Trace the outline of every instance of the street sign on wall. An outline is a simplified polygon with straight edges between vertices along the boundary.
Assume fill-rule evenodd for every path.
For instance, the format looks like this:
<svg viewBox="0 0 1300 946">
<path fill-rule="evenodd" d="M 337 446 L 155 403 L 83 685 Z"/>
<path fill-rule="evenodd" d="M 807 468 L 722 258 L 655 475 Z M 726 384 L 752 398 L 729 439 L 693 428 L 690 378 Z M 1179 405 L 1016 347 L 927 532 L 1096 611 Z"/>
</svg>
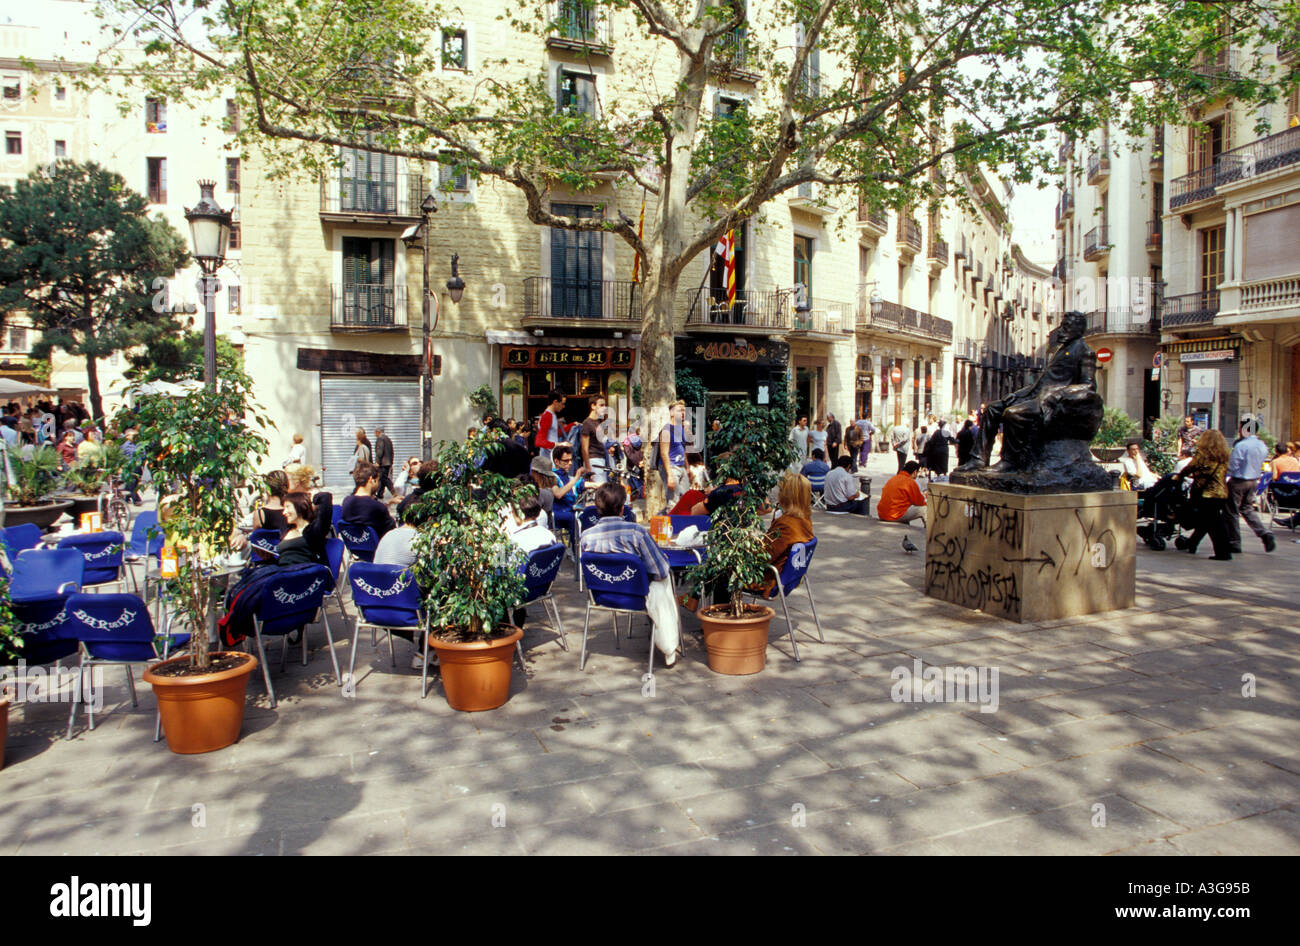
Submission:
<svg viewBox="0 0 1300 946">
<path fill-rule="evenodd" d="M 1099 364 L 1105 364 L 1112 360 L 1113 356 L 1113 351 L 1107 348 L 1099 348 L 1096 352 L 1097 360 Z"/>
</svg>

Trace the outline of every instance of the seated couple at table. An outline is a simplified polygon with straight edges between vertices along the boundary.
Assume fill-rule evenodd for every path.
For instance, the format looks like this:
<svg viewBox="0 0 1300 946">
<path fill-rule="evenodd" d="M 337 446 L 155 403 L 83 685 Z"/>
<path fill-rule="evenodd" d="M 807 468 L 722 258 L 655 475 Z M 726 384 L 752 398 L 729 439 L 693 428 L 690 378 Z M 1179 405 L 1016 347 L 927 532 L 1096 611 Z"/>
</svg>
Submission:
<svg viewBox="0 0 1300 946">
<path fill-rule="evenodd" d="M 645 567 L 649 580 L 649 593 L 646 600 L 646 609 L 652 623 L 654 644 L 663 654 L 667 666 L 672 666 L 676 660 L 680 636 L 680 625 L 676 602 L 672 592 L 669 563 L 644 526 L 623 520 L 622 515 L 627 497 L 623 486 L 606 482 L 596 489 L 594 503 L 601 518 L 592 526 L 584 530 L 579 538 L 579 554 L 592 553 L 622 553 L 637 556 Z"/>
</svg>

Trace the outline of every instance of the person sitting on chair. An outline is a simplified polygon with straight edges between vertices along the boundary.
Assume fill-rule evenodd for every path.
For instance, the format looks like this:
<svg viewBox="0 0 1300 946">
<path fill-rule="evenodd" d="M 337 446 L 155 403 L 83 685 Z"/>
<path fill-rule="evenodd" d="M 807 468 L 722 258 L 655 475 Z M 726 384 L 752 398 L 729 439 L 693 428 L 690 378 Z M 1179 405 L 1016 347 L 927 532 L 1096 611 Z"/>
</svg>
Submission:
<svg viewBox="0 0 1300 946">
<path fill-rule="evenodd" d="M 1158 478 L 1151 471 L 1141 453 L 1139 441 L 1130 441 L 1127 445 L 1127 454 L 1120 458 L 1120 463 L 1132 489 L 1138 491 L 1147 489 L 1153 486 L 1158 482 Z"/>
<path fill-rule="evenodd" d="M 654 629 L 654 643 L 664 655 L 666 666 L 672 666 L 676 659 L 680 633 L 677 605 L 671 590 L 669 563 L 644 526 L 623 520 L 622 515 L 626 500 L 626 492 L 621 485 L 606 482 L 596 490 L 594 503 L 601 518 L 592 527 L 583 531 L 579 541 L 580 555 L 587 553 L 622 553 L 637 556 L 643 564 L 650 580 L 646 608 Z"/>
<path fill-rule="evenodd" d="M 811 481 L 816 482 L 825 478 L 831 468 L 825 459 L 825 453 L 820 447 L 811 451 L 811 459 L 804 464 L 799 472 Z"/>
</svg>

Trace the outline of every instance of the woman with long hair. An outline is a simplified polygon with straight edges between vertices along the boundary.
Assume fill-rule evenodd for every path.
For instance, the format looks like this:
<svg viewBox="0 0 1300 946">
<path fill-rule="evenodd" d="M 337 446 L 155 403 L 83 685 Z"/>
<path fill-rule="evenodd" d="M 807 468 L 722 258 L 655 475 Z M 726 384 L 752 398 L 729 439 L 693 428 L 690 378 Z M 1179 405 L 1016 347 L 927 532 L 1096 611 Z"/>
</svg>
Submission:
<svg viewBox="0 0 1300 946">
<path fill-rule="evenodd" d="M 1213 560 L 1228 560 L 1232 558 L 1224 516 L 1225 505 L 1228 497 L 1226 477 L 1230 451 L 1222 433 L 1216 430 L 1207 430 L 1197 438 L 1191 462 L 1179 473 L 1174 475 L 1176 480 L 1190 479 L 1192 484 L 1192 500 L 1196 526 L 1184 549 L 1194 555 L 1206 533 L 1210 536 L 1214 551 Z"/>
<path fill-rule="evenodd" d="M 781 514 L 774 518 L 766 536 L 771 558 L 770 563 L 780 571 L 784 567 L 792 545 L 806 542 L 814 538 L 811 516 L 811 505 L 812 497 L 810 480 L 798 473 L 787 473 L 782 479 L 778 488 L 778 504 Z M 764 594 L 769 593 L 775 585 L 775 580 L 769 577 L 762 587 Z"/>
<path fill-rule="evenodd" d="M 352 473 L 360 463 L 372 463 L 373 450 L 364 428 L 358 427 L 355 434 L 355 448 L 351 460 L 348 472 Z"/>
</svg>

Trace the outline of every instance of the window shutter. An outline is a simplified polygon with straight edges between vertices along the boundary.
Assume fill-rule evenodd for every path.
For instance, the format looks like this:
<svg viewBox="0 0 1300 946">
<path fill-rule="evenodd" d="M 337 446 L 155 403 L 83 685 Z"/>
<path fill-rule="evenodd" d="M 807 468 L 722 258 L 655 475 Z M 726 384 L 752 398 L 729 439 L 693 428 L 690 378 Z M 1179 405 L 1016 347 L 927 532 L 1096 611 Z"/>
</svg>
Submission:
<svg viewBox="0 0 1300 946">
<path fill-rule="evenodd" d="M 343 238 L 343 281 L 345 287 L 353 287 L 365 281 L 365 273 L 367 266 L 365 247 L 365 241 L 354 238 Z"/>
<path fill-rule="evenodd" d="M 165 157 L 159 160 L 159 175 L 160 197 L 160 203 L 167 203 L 167 163 Z"/>
</svg>

